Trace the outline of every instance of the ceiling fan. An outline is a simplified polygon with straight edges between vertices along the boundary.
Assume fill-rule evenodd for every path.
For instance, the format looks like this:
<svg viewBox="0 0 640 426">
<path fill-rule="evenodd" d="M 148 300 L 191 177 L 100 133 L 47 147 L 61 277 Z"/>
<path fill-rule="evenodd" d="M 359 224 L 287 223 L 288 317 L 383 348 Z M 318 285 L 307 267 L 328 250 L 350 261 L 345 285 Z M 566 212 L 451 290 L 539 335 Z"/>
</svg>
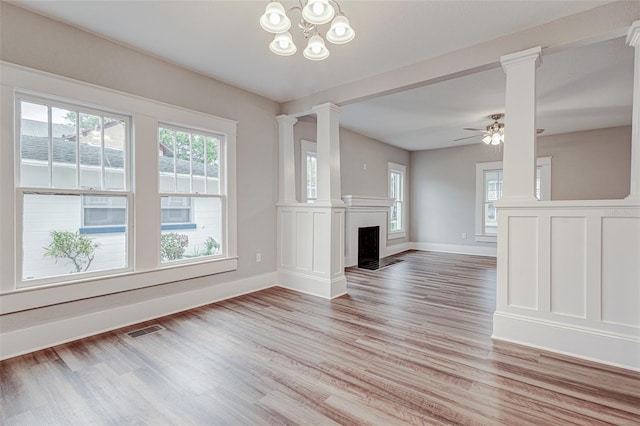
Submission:
<svg viewBox="0 0 640 426">
<path fill-rule="evenodd" d="M 486 129 L 468 128 L 464 128 L 464 130 L 482 132 L 482 134 L 455 139 L 454 141 L 459 141 L 482 136 L 482 140 L 485 144 L 492 145 L 499 145 L 500 143 L 504 143 L 504 123 L 500 123 L 499 120 L 503 118 L 505 114 L 491 114 L 488 118 L 489 118 L 495 121 L 484 128 Z M 537 134 L 541 134 L 546 129 L 536 129 Z"/>
</svg>

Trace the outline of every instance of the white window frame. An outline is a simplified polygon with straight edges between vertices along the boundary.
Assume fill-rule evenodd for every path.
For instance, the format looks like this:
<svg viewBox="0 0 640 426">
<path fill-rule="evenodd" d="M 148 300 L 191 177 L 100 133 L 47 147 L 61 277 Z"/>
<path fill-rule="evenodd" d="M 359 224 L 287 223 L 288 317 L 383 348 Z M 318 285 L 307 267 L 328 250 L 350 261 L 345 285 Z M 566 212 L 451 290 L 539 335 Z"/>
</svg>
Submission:
<svg viewBox="0 0 640 426">
<path fill-rule="evenodd" d="M 131 190 L 131 183 L 130 150 L 131 140 L 132 118 L 127 115 L 109 108 L 87 106 L 81 102 L 75 102 L 53 96 L 20 90 L 15 90 L 13 94 L 15 127 L 13 137 L 15 177 L 15 218 L 16 228 L 15 249 L 16 257 L 14 282 L 17 289 L 29 289 L 63 282 L 104 277 L 133 271 L 133 236 L 132 227 L 133 223 L 132 208 L 128 208 L 126 220 L 129 225 L 126 241 L 126 265 L 121 268 L 82 272 L 29 279 L 23 278 L 23 245 L 24 225 L 23 221 L 24 209 L 24 199 L 25 195 L 80 196 L 90 195 L 95 196 L 121 196 L 127 198 L 126 206 L 133 206 L 133 194 Z M 53 156 L 50 145 L 48 162 L 49 174 L 49 186 L 30 187 L 21 185 L 21 122 L 22 118 L 21 107 L 22 102 L 34 103 L 44 105 L 50 108 L 58 108 L 75 112 L 79 114 L 105 115 L 125 121 L 126 125 L 124 154 L 124 188 L 120 190 L 107 190 L 103 188 L 81 188 L 80 183 L 80 151 L 79 128 L 76 121 L 76 181 L 75 188 L 61 188 L 53 187 Z M 102 159 L 100 169 L 101 186 L 105 185 L 105 163 Z M 104 134 L 102 129 L 101 146 L 101 156 L 104 160 Z M 84 221 L 84 212 L 80 212 L 81 216 L 81 228 Z M 49 121 L 52 113 L 49 109 Z"/>
<path fill-rule="evenodd" d="M 300 192 L 301 202 L 306 203 L 313 203 L 316 199 L 308 197 L 307 166 L 307 157 L 311 155 L 316 156 L 317 160 L 317 143 L 312 141 L 301 139 L 300 142 L 300 177 L 301 181 Z M 316 185 L 317 183 L 317 174 L 316 176 Z M 316 187 L 316 196 L 317 194 L 317 185 Z"/>
<path fill-rule="evenodd" d="M 4 183 L 0 187 L 0 304 L 4 314 L 87 298 L 187 280 L 237 269 L 237 215 L 236 148 L 237 122 L 203 113 L 9 63 L 0 61 L 0 108 L 4 112 L 0 117 L 0 145 L 5 153 L 13 151 L 13 155 L 0 155 L 0 175 Z M 41 286 L 24 288 L 19 286 L 17 265 L 21 264 L 21 253 L 16 246 L 18 238 L 15 229 L 20 226 L 22 214 L 16 202 L 16 185 L 19 181 L 15 158 L 15 96 L 17 92 L 55 99 L 74 105 L 98 106 L 102 111 L 118 111 L 132 118 L 132 189 L 136 199 L 131 198 L 133 220 L 131 252 L 134 260 L 129 264 L 134 269 L 115 274 L 65 280 Z M 223 217 L 226 253 L 224 257 L 213 259 L 205 256 L 202 261 L 186 264 L 161 264 L 157 255 L 160 243 L 157 231 L 160 227 L 158 161 L 149 161 L 158 157 L 157 127 L 159 122 L 176 123 L 189 128 L 211 130 L 225 137 L 224 155 L 226 159 L 224 191 L 227 195 Z M 73 193 L 77 190 L 64 190 Z"/>
<path fill-rule="evenodd" d="M 476 163 L 476 188 L 475 211 L 475 242 L 486 242 L 495 243 L 497 240 L 497 235 L 484 233 L 484 207 L 486 190 L 485 189 L 485 173 L 489 171 L 499 171 L 503 170 L 503 161 L 496 161 L 494 162 L 488 162 Z M 539 157 L 536 162 L 537 167 L 540 171 L 540 190 L 541 200 L 551 200 L 551 161 L 552 157 Z"/>
<path fill-rule="evenodd" d="M 391 207 L 389 210 L 387 224 L 388 229 L 387 240 L 395 239 L 406 238 L 407 234 L 407 202 L 408 186 L 406 176 L 406 172 L 407 166 L 392 162 L 388 162 L 387 184 L 388 192 L 388 196 L 392 203 L 399 202 L 401 206 L 401 228 L 398 230 L 391 231 Z M 400 200 L 393 200 L 391 197 L 391 173 L 397 173 L 401 176 L 400 189 Z"/>
<path fill-rule="evenodd" d="M 221 204 L 222 224 L 222 231 L 221 252 L 214 255 L 180 259 L 165 262 L 159 261 L 164 265 L 186 264 L 200 262 L 204 259 L 213 258 L 223 258 L 226 256 L 227 242 L 224 219 L 225 215 L 227 197 L 225 191 L 226 191 L 225 178 L 225 136 L 211 130 L 207 130 L 200 128 L 192 128 L 180 125 L 173 124 L 162 122 L 158 122 L 158 135 L 160 128 L 163 128 L 177 132 L 182 132 L 218 138 L 218 156 L 219 160 L 218 165 L 218 194 L 213 194 L 206 191 L 207 185 L 206 164 L 205 162 L 204 185 L 204 192 L 200 193 L 193 191 L 193 181 L 194 175 L 190 171 L 190 184 L 191 192 L 159 192 L 159 204 L 163 197 L 181 197 L 190 199 L 199 198 L 219 199 Z M 190 223 L 192 223 L 193 217 L 192 203 L 190 203 Z M 158 232 L 162 233 L 162 222 Z M 177 172 L 175 176 L 177 186 Z M 160 258 L 160 249 L 157 254 Z M 193 168 L 192 162 L 189 169 Z M 159 149 L 157 149 L 158 155 L 160 155 Z M 161 205 L 160 214 L 163 209 Z M 160 179 L 160 172 L 157 177 Z M 190 150 L 191 148 L 191 138 L 190 140 Z"/>
</svg>

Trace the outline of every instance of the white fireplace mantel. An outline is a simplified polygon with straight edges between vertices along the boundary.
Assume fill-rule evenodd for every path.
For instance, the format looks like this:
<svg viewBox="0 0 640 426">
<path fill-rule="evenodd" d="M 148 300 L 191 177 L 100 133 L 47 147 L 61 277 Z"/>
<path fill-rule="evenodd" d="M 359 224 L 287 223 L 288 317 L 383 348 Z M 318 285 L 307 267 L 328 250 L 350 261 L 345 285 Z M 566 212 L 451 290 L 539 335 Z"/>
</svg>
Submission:
<svg viewBox="0 0 640 426">
<path fill-rule="evenodd" d="M 390 198 L 347 195 L 342 197 L 346 207 L 345 224 L 345 267 L 357 265 L 358 257 L 358 229 L 364 227 L 379 226 L 379 252 L 381 256 L 385 256 L 387 251 L 387 232 L 388 216 L 392 202 Z"/>
</svg>

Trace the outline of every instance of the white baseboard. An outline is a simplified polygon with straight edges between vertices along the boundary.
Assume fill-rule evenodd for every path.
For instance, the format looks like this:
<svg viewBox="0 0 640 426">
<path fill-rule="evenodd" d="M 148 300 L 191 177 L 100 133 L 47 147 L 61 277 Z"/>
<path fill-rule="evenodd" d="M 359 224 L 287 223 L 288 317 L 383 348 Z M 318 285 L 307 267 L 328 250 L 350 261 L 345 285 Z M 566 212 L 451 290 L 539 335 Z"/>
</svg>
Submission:
<svg viewBox="0 0 640 426">
<path fill-rule="evenodd" d="M 272 287 L 275 285 L 277 276 L 274 272 L 266 274 L 195 290 L 163 297 L 80 316 L 61 320 L 0 334 L 0 360 L 5 359 L 112 330 L 198 307 Z"/>
<path fill-rule="evenodd" d="M 384 256 L 389 256 L 397 254 L 411 249 L 411 243 L 407 242 L 404 242 L 406 243 L 402 243 L 393 245 L 387 245 L 386 250 Z"/>
<path fill-rule="evenodd" d="M 342 276 L 342 278 L 330 280 L 286 270 L 278 270 L 278 286 L 299 292 L 327 299 L 332 299 L 346 294 L 347 290 L 347 284 L 346 277 Z"/>
<path fill-rule="evenodd" d="M 431 251 L 448 253 L 472 255 L 493 257 L 497 257 L 497 252 L 496 247 L 473 246 L 467 245 L 440 244 L 438 243 L 429 243 L 411 242 L 410 245 L 411 249 L 425 251 Z"/>
<path fill-rule="evenodd" d="M 619 367 L 636 371 L 640 371 L 640 336 L 628 336 L 599 330 L 576 327 L 571 325 L 501 312 L 495 312 L 493 319 L 493 339 L 506 341 L 530 346 L 549 351 Z"/>
</svg>

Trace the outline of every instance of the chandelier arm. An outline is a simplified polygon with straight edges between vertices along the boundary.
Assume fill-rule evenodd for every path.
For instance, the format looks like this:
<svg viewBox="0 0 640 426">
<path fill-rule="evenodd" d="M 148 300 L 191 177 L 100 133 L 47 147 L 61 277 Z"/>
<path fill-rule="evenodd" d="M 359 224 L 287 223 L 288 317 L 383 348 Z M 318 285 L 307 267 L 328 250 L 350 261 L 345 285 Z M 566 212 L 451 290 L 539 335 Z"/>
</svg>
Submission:
<svg viewBox="0 0 640 426">
<path fill-rule="evenodd" d="M 343 12 L 342 12 L 340 4 L 335 0 L 329 0 L 329 2 L 333 3 L 337 6 L 338 10 L 338 13 L 343 15 Z"/>
</svg>

